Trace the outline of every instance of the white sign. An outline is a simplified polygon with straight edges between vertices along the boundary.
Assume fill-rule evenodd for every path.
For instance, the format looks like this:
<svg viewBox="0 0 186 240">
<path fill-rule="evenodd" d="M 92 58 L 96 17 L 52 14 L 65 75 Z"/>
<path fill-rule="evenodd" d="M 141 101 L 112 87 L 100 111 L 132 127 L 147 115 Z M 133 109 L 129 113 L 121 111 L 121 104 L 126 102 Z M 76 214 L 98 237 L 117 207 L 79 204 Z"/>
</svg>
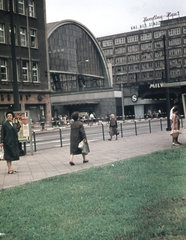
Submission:
<svg viewBox="0 0 186 240">
<path fill-rule="evenodd" d="M 143 29 L 149 27 L 155 27 L 160 26 L 160 21 L 162 21 L 165 16 L 166 19 L 177 17 L 179 17 L 180 13 L 178 10 L 177 12 L 173 13 L 172 12 L 168 12 L 164 15 L 155 15 L 151 17 L 143 17 L 143 24 L 132 26 L 131 25 L 131 30 Z M 150 21 L 150 23 L 146 23 L 148 22 Z"/>
</svg>

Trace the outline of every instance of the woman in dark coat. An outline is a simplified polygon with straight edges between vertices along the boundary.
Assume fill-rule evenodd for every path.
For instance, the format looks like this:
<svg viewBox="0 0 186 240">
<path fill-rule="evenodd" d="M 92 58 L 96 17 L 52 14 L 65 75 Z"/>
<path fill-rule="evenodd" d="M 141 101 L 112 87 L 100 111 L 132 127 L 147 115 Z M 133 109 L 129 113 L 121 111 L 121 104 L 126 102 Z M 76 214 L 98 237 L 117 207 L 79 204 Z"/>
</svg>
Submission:
<svg viewBox="0 0 186 240">
<path fill-rule="evenodd" d="M 117 139 L 117 129 L 118 131 L 117 125 L 117 121 L 114 114 L 111 114 L 110 119 L 110 125 L 109 123 L 110 127 L 109 125 L 110 135 L 110 139 L 107 139 L 111 141 L 113 136 L 116 135 L 116 141 Z"/>
<path fill-rule="evenodd" d="M 17 129 L 14 123 L 12 122 L 14 117 L 13 112 L 7 112 L 6 115 L 7 120 L 2 124 L 1 135 L 1 143 L 0 145 L 4 147 L 4 158 L 7 162 L 8 170 L 8 174 L 13 174 L 17 172 L 12 169 L 12 161 L 19 160 L 19 155 L 18 138 Z"/>
<path fill-rule="evenodd" d="M 74 112 L 71 117 L 75 121 L 71 123 L 70 141 L 70 160 L 69 164 L 73 166 L 74 165 L 75 165 L 73 161 L 73 156 L 78 154 L 82 154 L 83 159 L 83 163 L 87 163 L 89 161 L 87 160 L 86 159 L 86 155 L 81 153 L 83 152 L 82 151 L 79 147 L 78 149 L 78 144 L 83 140 L 88 145 L 87 140 L 83 124 L 79 120 L 79 114 L 78 112 Z"/>
</svg>

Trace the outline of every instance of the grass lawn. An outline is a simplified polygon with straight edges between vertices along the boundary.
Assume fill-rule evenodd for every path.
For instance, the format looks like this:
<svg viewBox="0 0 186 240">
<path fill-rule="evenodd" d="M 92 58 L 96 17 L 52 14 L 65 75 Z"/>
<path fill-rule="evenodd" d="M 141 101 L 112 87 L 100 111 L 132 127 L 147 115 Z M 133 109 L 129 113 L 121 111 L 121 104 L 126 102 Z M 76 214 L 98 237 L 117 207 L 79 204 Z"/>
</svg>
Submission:
<svg viewBox="0 0 186 240">
<path fill-rule="evenodd" d="M 156 240 L 186 240 L 186 148 L 181 147 L 173 149 L 142 156 L 127 160 L 121 161 L 101 167 L 93 168 L 83 171 L 46 179 L 44 180 L 4 190 L 0 190 L 0 232 L 5 234 L 0 239 L 7 240 L 30 240 L 34 239 L 49 240 Z"/>
</svg>

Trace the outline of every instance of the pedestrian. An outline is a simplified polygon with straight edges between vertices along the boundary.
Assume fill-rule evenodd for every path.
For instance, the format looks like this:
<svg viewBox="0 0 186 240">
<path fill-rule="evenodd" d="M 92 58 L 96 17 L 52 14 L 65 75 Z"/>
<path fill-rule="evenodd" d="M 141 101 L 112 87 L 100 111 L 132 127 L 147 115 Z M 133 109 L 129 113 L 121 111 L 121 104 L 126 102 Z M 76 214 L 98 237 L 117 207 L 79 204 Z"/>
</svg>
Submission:
<svg viewBox="0 0 186 240">
<path fill-rule="evenodd" d="M 117 139 L 117 129 L 118 131 L 117 125 L 117 121 L 114 114 L 111 114 L 110 116 L 109 129 L 110 135 L 110 139 L 107 139 L 111 141 L 113 136 L 116 135 L 116 141 Z"/>
<path fill-rule="evenodd" d="M 17 173 L 16 171 L 12 169 L 12 161 L 20 160 L 19 159 L 19 150 L 18 135 L 16 126 L 13 122 L 14 115 L 13 112 L 9 111 L 6 114 L 6 118 L 7 120 L 2 124 L 1 135 L 1 142 L 0 146 L 3 146 L 4 148 L 4 158 L 7 162 L 8 172 L 8 174 L 13 174 Z"/>
<path fill-rule="evenodd" d="M 178 108 L 174 108 L 172 111 L 172 122 L 171 129 L 172 129 L 170 134 L 173 138 L 172 146 L 173 144 L 173 146 L 177 146 L 181 143 L 178 142 L 178 137 L 180 132 L 179 129 L 179 121 L 178 112 Z"/>
<path fill-rule="evenodd" d="M 170 111 L 170 120 L 172 125 L 173 114 L 174 116 L 173 110 L 176 108 L 178 111 L 176 115 L 177 115 L 178 125 L 178 130 L 180 130 L 180 122 L 179 118 L 180 120 L 179 111 L 179 102 L 175 102 L 173 106 Z M 182 145 L 182 143 L 178 142 L 178 136 L 176 140 L 177 144 Z M 173 146 L 174 144 L 174 137 L 172 140 Z"/>
<path fill-rule="evenodd" d="M 44 115 L 42 115 L 41 120 L 42 131 L 43 129 L 44 131 L 45 125 L 46 120 Z"/>
<path fill-rule="evenodd" d="M 89 161 L 87 160 L 86 159 L 86 155 L 81 153 L 83 152 L 82 151 L 80 148 L 78 148 L 79 143 L 83 140 L 85 144 L 87 144 L 88 147 L 87 139 L 84 127 L 81 121 L 80 122 L 79 113 L 77 112 L 73 112 L 71 116 L 71 117 L 73 120 L 73 122 L 71 124 L 70 141 L 70 159 L 69 163 L 71 166 L 75 165 L 73 161 L 73 156 L 75 155 L 82 154 L 83 160 L 83 163 L 87 163 Z"/>
<path fill-rule="evenodd" d="M 90 120 L 90 126 L 94 125 L 93 124 L 93 122 L 95 118 L 93 114 L 94 113 L 91 113 L 89 118 Z"/>
</svg>

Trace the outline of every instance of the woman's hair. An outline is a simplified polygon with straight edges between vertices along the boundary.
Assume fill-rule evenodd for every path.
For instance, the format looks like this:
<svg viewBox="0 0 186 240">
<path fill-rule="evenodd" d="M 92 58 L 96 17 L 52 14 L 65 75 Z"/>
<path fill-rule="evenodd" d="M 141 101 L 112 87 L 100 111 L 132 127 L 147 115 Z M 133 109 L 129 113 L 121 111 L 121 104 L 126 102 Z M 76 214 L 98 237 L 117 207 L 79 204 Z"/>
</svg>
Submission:
<svg viewBox="0 0 186 240">
<path fill-rule="evenodd" d="M 6 118 L 8 114 L 12 114 L 13 118 L 14 117 L 14 113 L 11 111 L 7 111 L 6 114 Z"/>
<path fill-rule="evenodd" d="M 174 108 L 173 111 L 173 113 L 178 111 L 178 108 Z"/>
<path fill-rule="evenodd" d="M 71 117 L 74 121 L 78 120 L 79 116 L 79 112 L 73 112 L 71 116 Z"/>
</svg>

